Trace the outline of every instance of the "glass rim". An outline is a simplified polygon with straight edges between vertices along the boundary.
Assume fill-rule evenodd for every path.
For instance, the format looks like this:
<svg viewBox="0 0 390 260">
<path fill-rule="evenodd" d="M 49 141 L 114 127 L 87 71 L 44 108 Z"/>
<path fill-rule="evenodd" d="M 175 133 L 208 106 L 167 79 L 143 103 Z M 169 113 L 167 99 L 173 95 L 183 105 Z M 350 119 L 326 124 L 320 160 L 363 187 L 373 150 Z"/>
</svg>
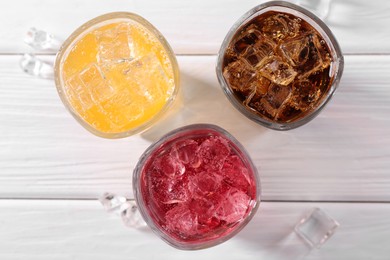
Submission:
<svg viewBox="0 0 390 260">
<path fill-rule="evenodd" d="M 335 37 L 332 32 L 324 22 L 314 14 L 304 8 L 292 3 L 283 1 L 270 1 L 254 7 L 248 11 L 237 20 L 229 30 L 222 43 L 217 56 L 217 60 L 215 68 L 219 83 L 225 95 L 233 106 L 249 119 L 270 129 L 283 131 L 297 128 L 309 122 L 317 116 L 331 99 L 338 87 L 344 68 L 344 58 L 340 47 Z M 292 14 L 304 20 L 312 26 L 325 40 L 330 50 L 333 60 L 330 66 L 330 73 L 333 73 L 332 82 L 329 89 L 322 99 L 313 110 L 305 114 L 303 117 L 291 122 L 281 123 L 266 119 L 244 107 L 240 101 L 236 98 L 234 93 L 227 83 L 223 75 L 222 65 L 227 47 L 239 29 L 253 18 L 265 13 L 269 11 L 278 11 Z"/>
<path fill-rule="evenodd" d="M 105 138 L 114 139 L 127 137 L 141 132 L 152 126 L 160 117 L 164 115 L 173 104 L 180 90 L 180 76 L 178 63 L 173 50 L 161 32 L 145 19 L 137 14 L 129 12 L 111 12 L 96 17 L 86 22 L 80 26 L 64 41 L 56 55 L 54 67 L 54 76 L 56 88 L 62 102 L 70 114 L 87 130 L 97 136 Z M 162 45 L 166 52 L 172 66 L 174 81 L 174 90 L 169 98 L 159 112 L 158 112 L 147 121 L 138 126 L 125 131 L 112 133 L 107 133 L 96 129 L 85 121 L 72 107 L 64 93 L 62 74 L 62 63 L 75 43 L 90 30 L 95 26 L 97 27 L 104 26 L 104 22 L 117 19 L 120 20 L 126 20 L 134 22 L 140 25 L 156 37 L 156 38 Z"/>
<path fill-rule="evenodd" d="M 185 250 L 198 250 L 208 248 L 222 243 L 233 237 L 243 229 L 251 220 L 256 213 L 261 202 L 261 184 L 259 174 L 249 154 L 241 143 L 227 131 L 220 127 L 212 124 L 193 124 L 184 126 L 171 131 L 164 135 L 157 141 L 149 146 L 141 156 L 133 172 L 133 178 L 132 183 L 134 196 L 140 212 L 144 220 L 154 233 L 168 244 L 178 249 Z M 242 155 L 244 162 L 252 171 L 256 187 L 256 196 L 254 200 L 254 205 L 246 217 L 229 233 L 219 238 L 209 240 L 197 243 L 189 242 L 183 242 L 173 239 L 159 228 L 152 219 L 146 208 L 140 189 L 140 179 L 143 168 L 150 155 L 164 143 L 187 135 L 185 134 L 194 130 L 208 130 L 215 131 L 231 141 L 235 145 L 234 149 L 238 150 Z"/>
</svg>

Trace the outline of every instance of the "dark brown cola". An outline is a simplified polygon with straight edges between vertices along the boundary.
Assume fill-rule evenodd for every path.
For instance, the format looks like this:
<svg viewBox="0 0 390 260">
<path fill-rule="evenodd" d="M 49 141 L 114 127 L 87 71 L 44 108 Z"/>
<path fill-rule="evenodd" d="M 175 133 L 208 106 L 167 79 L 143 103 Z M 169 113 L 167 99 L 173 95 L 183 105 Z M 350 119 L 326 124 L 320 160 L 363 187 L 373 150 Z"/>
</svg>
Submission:
<svg viewBox="0 0 390 260">
<path fill-rule="evenodd" d="M 290 14 L 270 11 L 254 18 L 242 26 L 233 37 L 224 55 L 222 68 L 224 77 L 228 85 L 232 89 L 238 100 L 249 110 L 268 120 L 280 123 L 294 122 L 314 110 L 321 102 L 332 85 L 333 79 L 329 76 L 332 60 L 329 47 L 319 33 L 305 21 Z"/>
</svg>

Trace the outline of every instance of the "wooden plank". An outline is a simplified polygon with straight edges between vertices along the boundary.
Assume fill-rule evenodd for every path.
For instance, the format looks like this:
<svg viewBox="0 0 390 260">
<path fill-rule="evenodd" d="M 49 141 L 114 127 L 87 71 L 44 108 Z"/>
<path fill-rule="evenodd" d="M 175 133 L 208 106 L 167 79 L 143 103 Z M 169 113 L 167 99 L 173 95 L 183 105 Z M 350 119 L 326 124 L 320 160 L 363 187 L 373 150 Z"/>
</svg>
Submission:
<svg viewBox="0 0 390 260">
<path fill-rule="evenodd" d="M 23 38 L 26 31 L 33 26 L 47 30 L 64 39 L 72 33 L 75 29 L 88 20 L 105 13 L 116 11 L 124 11 L 138 13 L 154 24 L 166 37 L 178 54 L 216 54 L 223 39 L 230 28 L 237 19 L 251 8 L 265 1 L 213 0 L 184 1 L 177 0 L 161 1 L 157 0 L 149 1 L 138 0 L 120 1 L 88 1 L 70 0 L 66 1 L 38 0 L 15 0 L 0 2 L 1 21 L 0 26 L 0 53 L 13 53 L 32 52 L 30 48 L 23 43 Z M 329 16 L 326 21 L 338 39 L 342 48 L 345 53 L 390 53 L 390 26 L 385 26 L 390 23 L 388 12 L 390 5 L 390 1 L 369 1 L 361 0 L 351 1 L 333 0 Z"/>
<path fill-rule="evenodd" d="M 118 140 L 107 140 L 94 136 L 82 128 L 67 112 L 59 99 L 52 81 L 34 78 L 22 73 L 17 64 L 19 56 L 1 56 L 0 61 L 0 184 L 0 198 L 95 198 L 107 190 L 131 197 L 131 180 L 132 172 L 141 154 L 151 143 L 170 130 L 180 126 L 195 123 L 210 123 L 219 125 L 229 131 L 246 147 L 261 175 L 263 199 L 270 200 L 385 201 L 390 200 L 390 94 L 389 82 L 390 56 L 347 56 L 344 75 L 339 90 L 329 105 L 314 121 L 298 129 L 286 132 L 280 132 L 267 129 L 252 122 L 235 110 L 225 97 L 217 82 L 214 69 L 215 56 L 179 56 L 182 81 L 182 96 L 176 106 L 166 118 L 142 134 Z"/>
<path fill-rule="evenodd" d="M 181 251 L 168 246 L 147 228 L 141 229 L 133 229 L 124 227 L 119 218 L 108 215 L 97 201 L 23 200 L 0 200 L 0 259 L 37 259 L 41 260 L 50 259 L 173 259 L 275 259 L 300 259 L 304 256 L 308 259 L 384 259 L 390 255 L 390 249 L 387 245 L 390 232 L 390 204 L 330 203 L 262 203 L 260 210 L 251 222 L 235 237 L 225 243 L 209 249 L 198 251 Z M 304 243 L 293 231 L 294 226 L 305 213 L 313 207 L 319 207 L 339 221 L 341 225 L 333 236 L 319 249 L 310 250 Z"/>
</svg>

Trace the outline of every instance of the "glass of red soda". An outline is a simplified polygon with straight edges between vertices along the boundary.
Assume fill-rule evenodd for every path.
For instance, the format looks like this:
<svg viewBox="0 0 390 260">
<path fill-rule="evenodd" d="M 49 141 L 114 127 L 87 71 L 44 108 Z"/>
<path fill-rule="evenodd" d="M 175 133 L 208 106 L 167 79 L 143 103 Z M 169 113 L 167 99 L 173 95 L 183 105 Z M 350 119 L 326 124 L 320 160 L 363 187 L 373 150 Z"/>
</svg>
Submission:
<svg viewBox="0 0 390 260">
<path fill-rule="evenodd" d="M 260 202 L 260 184 L 257 170 L 242 145 L 231 135 L 226 131 L 218 126 L 207 124 L 194 124 L 177 129 L 167 134 L 148 148 L 141 157 L 135 169 L 133 177 L 133 187 L 135 198 L 142 216 L 152 230 L 161 238 L 169 244 L 179 249 L 191 250 L 207 248 L 222 243 L 234 236 L 248 223 L 255 213 Z"/>
</svg>

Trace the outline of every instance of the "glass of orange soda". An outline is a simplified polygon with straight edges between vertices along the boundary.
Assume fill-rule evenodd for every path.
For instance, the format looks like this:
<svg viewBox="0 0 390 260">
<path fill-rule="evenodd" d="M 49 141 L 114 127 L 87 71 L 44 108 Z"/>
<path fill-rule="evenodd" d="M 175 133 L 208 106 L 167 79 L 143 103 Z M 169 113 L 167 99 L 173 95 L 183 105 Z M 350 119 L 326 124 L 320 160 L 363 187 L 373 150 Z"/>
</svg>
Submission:
<svg viewBox="0 0 390 260">
<path fill-rule="evenodd" d="M 116 12 L 100 16 L 89 21 L 77 29 L 63 44 L 57 56 L 55 64 L 55 82 L 61 100 L 76 120 L 85 128 L 97 136 L 108 138 L 121 138 L 138 133 L 148 128 L 166 112 L 172 104 L 179 91 L 179 71 L 177 61 L 171 47 L 159 31 L 150 23 L 136 14 L 124 12 Z"/>
</svg>

